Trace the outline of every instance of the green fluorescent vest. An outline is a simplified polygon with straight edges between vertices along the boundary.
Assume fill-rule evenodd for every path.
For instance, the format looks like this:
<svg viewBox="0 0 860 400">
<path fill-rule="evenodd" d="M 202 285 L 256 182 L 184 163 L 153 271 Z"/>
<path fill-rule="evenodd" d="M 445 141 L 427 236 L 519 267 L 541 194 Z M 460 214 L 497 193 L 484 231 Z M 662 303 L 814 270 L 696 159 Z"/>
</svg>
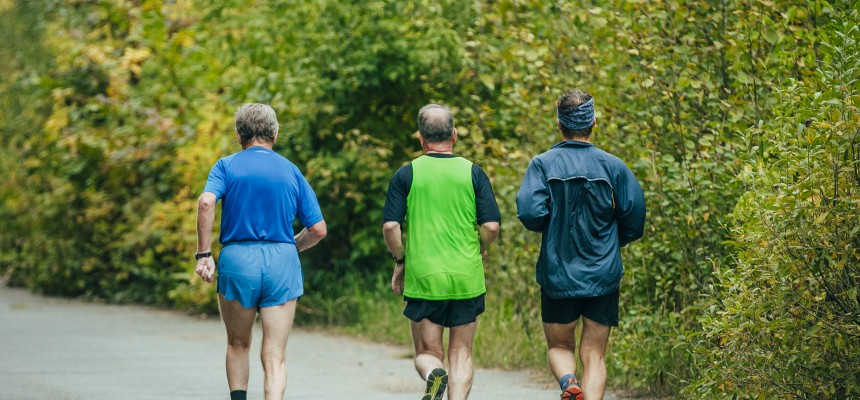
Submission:
<svg viewBox="0 0 860 400">
<path fill-rule="evenodd" d="M 412 161 L 413 179 L 407 199 L 407 240 L 404 296 L 414 298 L 430 300 L 450 300 L 474 298 L 486 292 L 483 265 L 480 250 L 480 242 L 476 226 L 476 207 L 471 175 L 472 162 L 460 157 L 448 158 L 437 158 L 422 156 Z"/>
</svg>

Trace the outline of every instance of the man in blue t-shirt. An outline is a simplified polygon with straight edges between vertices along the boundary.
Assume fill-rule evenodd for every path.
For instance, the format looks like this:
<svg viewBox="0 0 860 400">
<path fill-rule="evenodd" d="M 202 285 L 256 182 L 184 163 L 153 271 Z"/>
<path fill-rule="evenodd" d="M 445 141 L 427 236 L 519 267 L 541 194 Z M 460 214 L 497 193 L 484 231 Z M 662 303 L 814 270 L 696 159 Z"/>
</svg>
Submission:
<svg viewBox="0 0 860 400">
<path fill-rule="evenodd" d="M 259 310 L 264 328 L 261 356 L 265 377 L 265 399 L 283 399 L 286 384 L 285 349 L 295 314 L 296 301 L 303 293 L 303 275 L 297 253 L 313 246 L 326 236 L 326 226 L 316 196 L 309 184 L 295 165 L 271 149 L 278 135 L 278 124 L 274 110 L 270 106 L 262 104 L 244 104 L 235 112 L 235 132 L 242 151 L 220 159 L 212 168 L 199 200 L 197 226 L 198 240 L 196 273 L 207 282 L 212 282 L 216 269 L 210 246 L 216 201 L 222 200 L 220 241 L 223 246 L 218 263 L 217 285 L 220 311 L 227 330 L 228 342 L 226 364 L 231 400 L 245 400 L 249 376 L 249 350 L 253 325 Z M 296 218 L 305 228 L 295 235 L 292 226 Z"/>
</svg>

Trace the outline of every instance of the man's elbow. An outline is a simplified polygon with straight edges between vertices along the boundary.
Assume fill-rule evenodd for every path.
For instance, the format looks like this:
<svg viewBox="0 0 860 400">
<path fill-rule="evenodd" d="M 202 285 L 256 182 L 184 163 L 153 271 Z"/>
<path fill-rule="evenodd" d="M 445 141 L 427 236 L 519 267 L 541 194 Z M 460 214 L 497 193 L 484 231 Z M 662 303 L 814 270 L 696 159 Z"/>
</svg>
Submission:
<svg viewBox="0 0 860 400">
<path fill-rule="evenodd" d="M 198 200 L 198 209 L 201 211 L 209 211 L 214 209 L 216 202 L 216 197 L 211 193 L 205 192 L 201 194 Z"/>
<path fill-rule="evenodd" d="M 629 231 L 625 232 L 620 235 L 620 246 L 623 247 L 631 243 L 640 239 L 644 236 L 644 226 L 643 228 Z"/>
<path fill-rule="evenodd" d="M 383 223 L 383 225 L 382 230 L 384 235 L 388 235 L 396 233 L 400 228 L 400 223 L 396 221 L 387 221 Z"/>
<path fill-rule="evenodd" d="M 481 225 L 481 229 L 493 237 L 497 236 L 500 230 L 500 226 L 499 222 L 493 221 L 489 222 L 485 222 L 485 223 Z"/>
<path fill-rule="evenodd" d="M 542 232 L 545 218 L 526 215 L 519 214 L 521 215 L 516 215 L 524 227 L 528 230 L 536 232 Z"/>
<path fill-rule="evenodd" d="M 308 228 L 308 232 L 317 240 L 321 240 L 327 236 L 327 226 L 324 220 Z"/>
</svg>

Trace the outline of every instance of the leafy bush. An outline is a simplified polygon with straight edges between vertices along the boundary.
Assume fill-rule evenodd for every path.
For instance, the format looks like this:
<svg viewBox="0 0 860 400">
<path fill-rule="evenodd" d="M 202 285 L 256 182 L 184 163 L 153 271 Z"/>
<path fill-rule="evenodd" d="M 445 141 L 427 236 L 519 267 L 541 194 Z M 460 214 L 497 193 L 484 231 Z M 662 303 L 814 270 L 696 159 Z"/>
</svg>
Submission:
<svg viewBox="0 0 860 400">
<path fill-rule="evenodd" d="M 828 41 L 821 44 L 822 59 L 815 78 L 784 88 L 779 94 L 780 103 L 774 108 L 774 119 L 748 131 L 744 136 L 748 151 L 738 155 L 745 161 L 740 179 L 748 189 L 734 210 L 732 231 L 738 259 L 737 266 L 717 269 L 713 292 L 714 308 L 703 316 L 703 330 L 697 358 L 703 376 L 686 390 L 693 397 L 757 398 L 772 397 L 846 399 L 860 396 L 860 336 L 857 329 L 860 324 L 860 163 L 860 95 L 860 8 L 851 4 L 827 27 Z"/>
</svg>

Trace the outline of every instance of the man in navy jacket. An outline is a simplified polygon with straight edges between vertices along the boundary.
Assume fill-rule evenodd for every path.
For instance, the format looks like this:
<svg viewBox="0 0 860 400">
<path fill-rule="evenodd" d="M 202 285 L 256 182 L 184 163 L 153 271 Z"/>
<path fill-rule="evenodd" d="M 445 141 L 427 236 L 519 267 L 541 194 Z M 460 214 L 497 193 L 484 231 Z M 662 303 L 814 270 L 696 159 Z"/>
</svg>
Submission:
<svg viewBox="0 0 860 400">
<path fill-rule="evenodd" d="M 644 193 L 635 177 L 623 161 L 591 144 L 589 138 L 595 123 L 593 97 L 577 89 L 565 92 L 557 101 L 558 126 L 564 140 L 530 161 L 517 197 L 518 217 L 527 229 L 543 233 L 536 275 L 541 291 L 541 312 L 548 348 L 548 362 L 561 387 L 563 399 L 602 399 L 605 390 L 606 372 L 604 357 L 611 327 L 618 324 L 619 285 L 624 272 L 620 253 L 620 248 L 643 236 L 645 217 Z M 576 345 L 575 333 L 580 316 L 583 324 L 580 346 L 580 358 L 584 368 L 580 385 L 575 376 L 576 363 L 573 356 Z"/>
</svg>

